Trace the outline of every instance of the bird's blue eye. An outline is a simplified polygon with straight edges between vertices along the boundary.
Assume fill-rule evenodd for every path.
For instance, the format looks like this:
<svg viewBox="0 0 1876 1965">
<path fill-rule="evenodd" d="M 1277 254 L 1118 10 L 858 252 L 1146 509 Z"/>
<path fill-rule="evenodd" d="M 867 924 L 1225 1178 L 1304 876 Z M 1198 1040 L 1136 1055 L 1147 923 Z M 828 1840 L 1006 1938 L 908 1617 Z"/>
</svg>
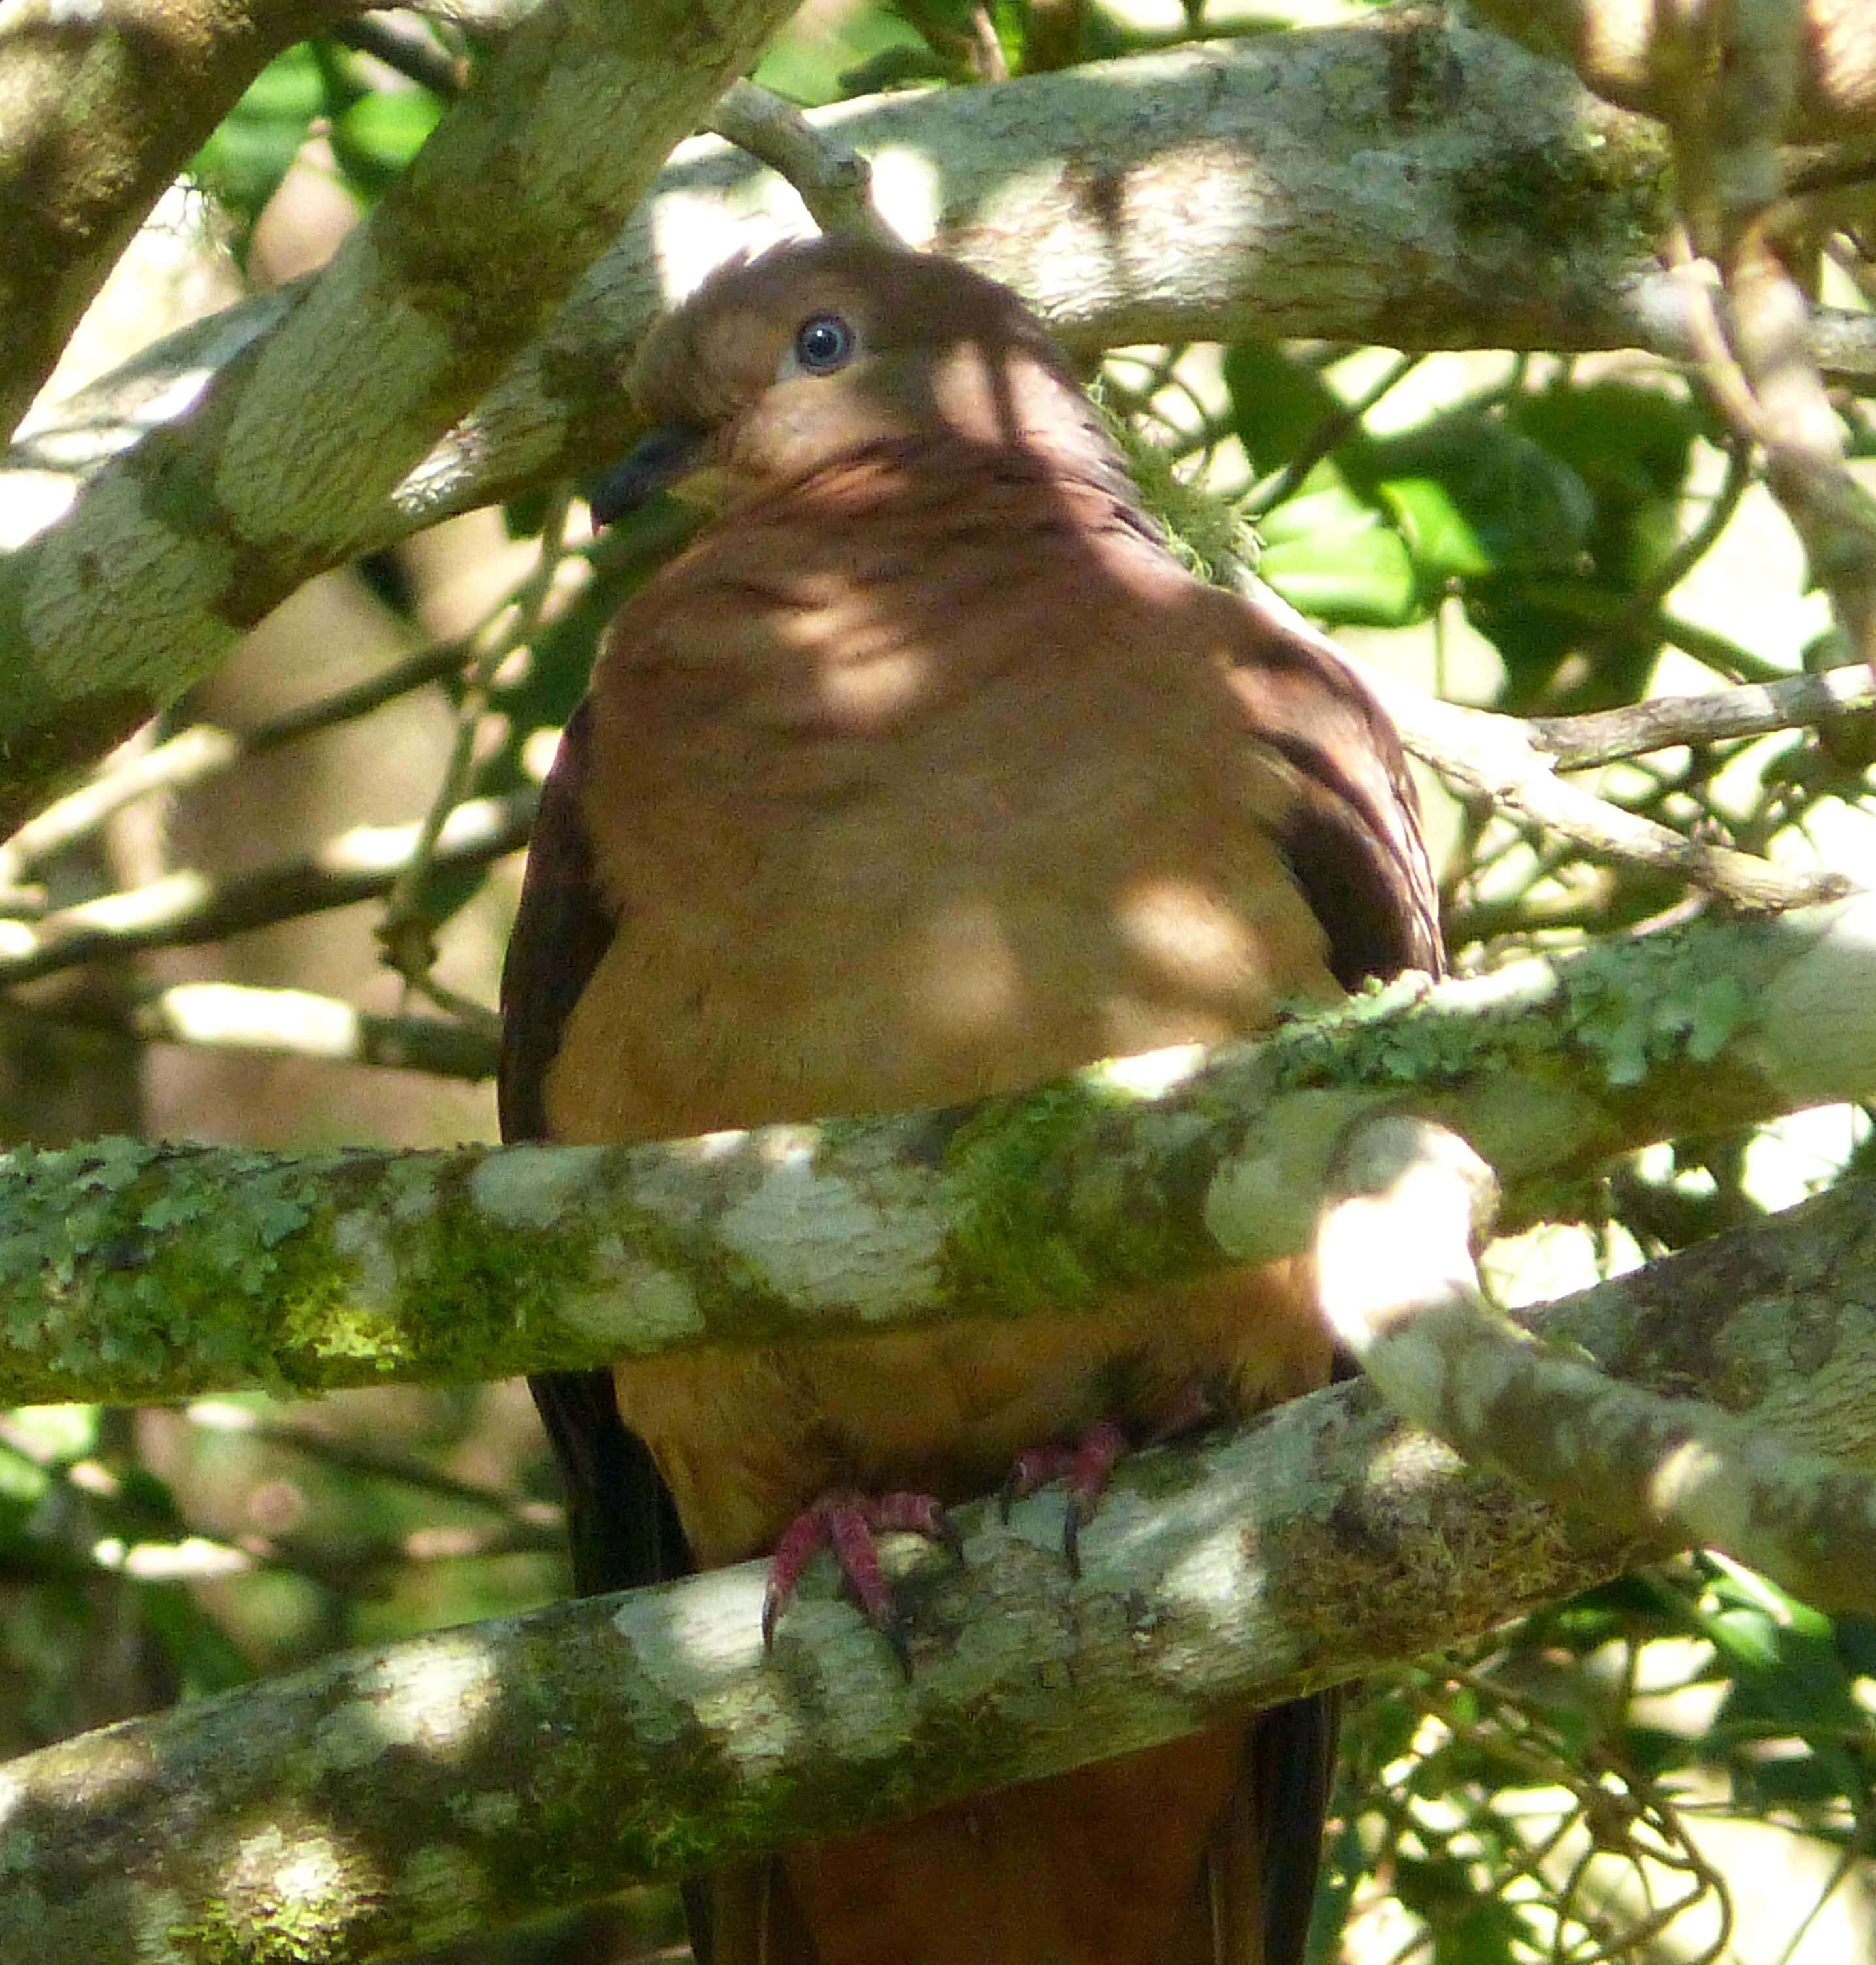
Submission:
<svg viewBox="0 0 1876 1965">
<path fill-rule="evenodd" d="M 795 340 L 795 353 L 801 368 L 811 375 L 824 375 L 834 371 L 845 365 L 854 352 L 856 338 L 846 322 L 837 314 L 821 314 L 811 317 L 800 326 Z"/>
</svg>

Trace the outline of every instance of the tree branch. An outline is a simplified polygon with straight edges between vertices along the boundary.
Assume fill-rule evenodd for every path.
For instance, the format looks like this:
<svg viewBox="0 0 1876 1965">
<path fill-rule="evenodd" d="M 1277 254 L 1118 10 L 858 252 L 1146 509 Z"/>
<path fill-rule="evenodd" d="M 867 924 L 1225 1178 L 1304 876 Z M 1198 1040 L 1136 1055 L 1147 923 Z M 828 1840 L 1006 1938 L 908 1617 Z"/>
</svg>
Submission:
<svg viewBox="0 0 1876 1965">
<path fill-rule="evenodd" d="M 744 77 L 732 83 L 715 107 L 708 126 L 712 132 L 773 169 L 795 191 L 816 227 L 823 233 L 846 233 L 888 245 L 903 243 L 874 208 L 870 200 L 871 167 L 859 152 L 814 125 L 801 111 Z"/>
<path fill-rule="evenodd" d="M 252 987 L 225 982 L 175 985 L 132 999 L 82 996 L 42 1011 L 50 1021 L 77 1028 L 116 1032 L 147 1043 L 302 1058 L 328 1063 L 406 1069 L 473 1081 L 491 1079 L 497 1070 L 497 1046 L 483 1031 L 437 1015 L 376 1015 L 337 998 L 296 989 Z"/>
<path fill-rule="evenodd" d="M 644 0 L 625 8 L 602 0 L 558 0 L 519 25 L 364 224 L 258 340 L 196 389 L 178 425 L 108 468 L 72 512 L 0 567 L 0 735 L 8 763 L 0 829 L 214 666 L 237 636 L 311 574 L 349 556 L 359 514 L 377 507 L 447 426 L 487 390 L 624 223 L 665 158 L 790 11 L 789 0 Z"/>
<path fill-rule="evenodd" d="M 0 986 L 15 986 L 83 966 L 160 948 L 194 945 L 383 895 L 395 885 L 420 845 L 421 826 L 415 822 L 400 825 L 353 827 L 325 843 L 307 857 L 217 880 L 185 871 L 47 914 L 34 922 L 0 921 Z M 526 844 L 538 796 L 532 788 L 502 797 L 471 799 L 454 808 L 438 835 L 429 862 L 434 870 L 483 866 Z"/>
<path fill-rule="evenodd" d="M 1749 854 L 1692 838 L 1559 777 L 1561 761 L 1540 732 L 1516 717 L 1442 702 L 1373 663 L 1362 662 L 1360 672 L 1388 710 L 1408 751 L 1441 774 L 1462 796 L 1486 802 L 1569 841 L 1592 858 L 1669 874 L 1743 911 L 1798 907 L 1839 897 L 1853 886 L 1845 874 L 1790 870 Z M 1346 654 L 1255 576 L 1245 570 L 1236 584 L 1260 606 L 1280 613 L 1296 633 L 1346 660 Z M 1861 701 L 1854 677 L 1870 677 L 1868 667 L 1858 665 L 1839 687 L 1853 705 Z M 1816 691 L 1791 699 L 1807 701 L 1821 716 L 1826 707 Z"/>
<path fill-rule="evenodd" d="M 0 438 L 12 432 L 54 366 L 72 330 L 138 226 L 262 67 L 284 48 L 357 13 L 356 0 L 95 0 L 81 8 L 45 0 L 11 0 L 0 26 L 0 105 L 5 105 L 5 143 L 0 149 Z"/>
<path fill-rule="evenodd" d="M 1245 1431 L 1126 1462 L 1087 1538 L 1079 1584 L 1059 1561 L 1059 1497 L 1022 1503 L 1007 1530 L 983 1507 L 963 1511 L 966 1565 L 921 1554 L 907 1584 L 916 1668 L 910 1683 L 854 1610 L 808 1586 L 767 1661 L 760 1648 L 760 1566 L 427 1636 L 64 1742 L 0 1770 L 0 1953 L 113 1965 L 130 1953 L 186 1960 L 284 1954 L 321 1965 L 448 1938 L 786 1844 L 904 1817 L 985 1786 L 1039 1776 L 1174 1736 L 1231 1713 L 1471 1639 L 1611 1574 L 1635 1552 L 1609 1529 L 1573 1526 L 1389 1418 L 1372 1388 L 1357 1383 L 1287 1405 Z M 1724 1398 L 1817 1451 L 1876 1461 L 1876 1190 L 1855 1185 L 1551 1308 L 1543 1333 L 1653 1388 Z M 1794 1317 L 1819 1341 L 1790 1343 Z"/>
<path fill-rule="evenodd" d="M 684 1347 L 764 1344 L 962 1317 L 1072 1314 L 1126 1290 L 1306 1248 L 1338 1140 L 1359 1114 L 1411 1105 L 1463 1134 L 1525 1202 L 1657 1138 L 1759 1122 L 1809 1105 L 1876 1093 L 1876 896 L 1768 920 L 1716 922 L 1520 962 L 1479 979 L 1431 988 L 1416 979 L 1206 1060 L 1196 1046 L 1097 1068 L 1033 1092 L 948 1111 L 766 1128 L 671 1145 L 289 1156 L 119 1141 L 0 1160 L 0 1402 L 164 1400 L 230 1387 L 469 1381 Z"/>
<path fill-rule="evenodd" d="M 1488 1225 L 1496 1192 L 1491 1171 L 1458 1137 L 1425 1121 L 1386 1113 L 1360 1121 L 1344 1143 L 1315 1245 L 1322 1310 L 1370 1379 L 1405 1417 L 1453 1446 L 1474 1464 L 1496 1468 L 1561 1509 L 1660 1545 L 1715 1547 L 1826 1610 L 1876 1613 L 1876 1481 L 1823 1455 L 1803 1453 L 1705 1400 L 1657 1395 L 1536 1341 L 1486 1301 L 1469 1249 Z"/>
<path fill-rule="evenodd" d="M 1542 54 L 1569 60 L 1586 84 L 1612 101 L 1656 114 L 1669 112 L 1679 78 L 1661 61 L 1661 46 L 1678 10 L 1663 8 L 1656 0 L 1478 0 L 1478 11 L 1496 27 Z M 1802 24 L 1797 47 L 1800 69 L 1788 108 L 1788 134 L 1796 139 L 1866 133 L 1876 127 L 1876 21 L 1863 0 L 1798 0 L 1792 9 Z"/>
<path fill-rule="evenodd" d="M 1441 702 L 1370 664 L 1363 671 L 1398 725 L 1405 746 L 1465 796 L 1482 800 L 1569 841 L 1592 860 L 1642 867 L 1672 876 L 1738 908 L 1752 912 L 1800 906 L 1842 895 L 1852 884 L 1843 873 L 1784 868 L 1754 855 L 1687 835 L 1615 804 L 1557 776 L 1557 765 L 1515 717 Z"/>
<path fill-rule="evenodd" d="M 1748 738 L 1797 727 L 1828 725 L 1837 719 L 1876 709 L 1876 671 L 1867 664 L 1854 664 L 1768 684 L 1750 684 L 1695 696 L 1652 696 L 1632 706 L 1572 716 L 1527 719 L 1523 726 L 1533 745 L 1549 754 L 1556 770 L 1577 770 L 1605 764 L 1673 746 L 1697 745 Z"/>
</svg>

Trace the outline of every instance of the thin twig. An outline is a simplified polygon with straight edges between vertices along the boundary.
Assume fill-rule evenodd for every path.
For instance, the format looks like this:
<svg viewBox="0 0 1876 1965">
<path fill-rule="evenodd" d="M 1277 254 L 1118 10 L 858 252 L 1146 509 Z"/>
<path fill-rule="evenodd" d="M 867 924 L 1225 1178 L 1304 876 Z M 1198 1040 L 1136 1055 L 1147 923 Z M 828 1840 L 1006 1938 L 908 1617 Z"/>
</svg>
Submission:
<svg viewBox="0 0 1876 1965">
<path fill-rule="evenodd" d="M 1752 445 L 1737 436 L 1727 448 L 1726 474 L 1703 519 L 1670 553 L 1652 576 L 1624 604 L 1618 613 L 1584 644 L 1579 653 L 1589 662 L 1630 634 L 1643 630 L 1661 605 L 1712 548 L 1733 518 L 1752 481 Z"/>
<path fill-rule="evenodd" d="M 1252 487 L 1244 503 L 1245 519 L 1254 523 L 1293 495 L 1317 464 L 1341 445 L 1364 416 L 1425 359 L 1418 354 L 1402 354 L 1360 396 L 1322 420 L 1299 451 L 1284 466 Z"/>
<path fill-rule="evenodd" d="M 342 43 L 371 56 L 447 102 L 455 101 L 467 87 L 471 64 L 451 55 L 419 20 L 397 12 L 380 11 L 364 14 L 332 29 L 333 37 Z"/>
<path fill-rule="evenodd" d="M 387 1480 L 532 1528 L 552 1526 L 561 1520 L 561 1510 L 549 1504 L 521 1502 L 509 1492 L 464 1480 L 412 1455 L 356 1439 L 312 1431 L 303 1426 L 269 1420 L 249 1407 L 224 1400 L 203 1399 L 190 1404 L 185 1415 L 191 1423 L 206 1431 L 239 1435 L 262 1445 L 288 1449 L 339 1471 Z"/>
<path fill-rule="evenodd" d="M 479 1082 L 494 1076 L 498 1044 L 490 1034 L 455 1019 L 371 1014 L 339 999 L 294 989 L 266 989 L 220 982 L 176 985 L 131 1002 L 82 995 L 33 1011 L 37 1020 L 122 1034 L 147 1043 L 414 1071 L 434 1076 Z"/>
<path fill-rule="evenodd" d="M 198 873 L 182 873 L 61 910 L 37 924 L 0 922 L 0 986 L 11 986 L 96 961 L 115 960 L 149 949 L 204 944 L 276 922 L 381 896 L 389 891 L 416 850 L 419 828 L 412 825 L 355 828 L 332 838 L 310 857 L 216 881 Z M 539 795 L 531 787 L 497 798 L 474 799 L 456 808 L 442 828 L 431 864 L 437 870 L 483 866 L 525 845 Z"/>
<path fill-rule="evenodd" d="M 0 848 L 0 885 L 92 834 L 127 806 L 147 796 L 198 786 L 246 759 L 361 716 L 461 668 L 472 651 L 467 641 L 453 640 L 428 646 L 352 686 L 281 713 L 241 733 L 205 724 L 190 726 L 148 751 L 121 750 L 101 765 L 93 779 L 26 822 Z"/>
<path fill-rule="evenodd" d="M 1841 896 L 1853 884 L 1840 873 L 1797 873 L 1732 849 L 1691 839 L 1559 777 L 1556 761 L 1537 747 L 1521 722 L 1511 716 L 1441 703 L 1372 664 L 1360 664 L 1361 672 L 1391 715 L 1408 749 L 1448 780 L 1461 796 L 1482 800 L 1569 839 L 1592 857 L 1666 872 L 1746 911 L 1774 911 Z M 1350 658 L 1248 572 L 1240 577 L 1240 587 L 1261 607 L 1278 612 L 1296 629 L 1344 662 Z"/>
<path fill-rule="evenodd" d="M 1707 263 L 1696 260 L 1685 231 L 1670 243 L 1670 257 L 1682 292 L 1685 330 L 1714 402 L 1736 433 L 1764 450 L 1768 481 L 1804 545 L 1814 576 L 1830 596 L 1835 617 L 1851 651 L 1868 660 L 1876 653 L 1876 508 L 1849 474 L 1843 458 L 1842 435 L 1805 336 L 1807 303 L 1767 243 L 1756 233 L 1737 244 L 1725 273 L 1730 314 L 1723 322 Z"/>
<path fill-rule="evenodd" d="M 718 100 L 707 127 L 711 131 L 769 166 L 798 192 L 812 219 L 824 233 L 847 234 L 887 245 L 902 244 L 870 201 L 870 166 L 863 157 L 830 134 L 811 126 L 799 111 L 775 94 L 745 78 L 735 81 Z"/>
<path fill-rule="evenodd" d="M 1672 746 L 1705 745 L 1827 723 L 1837 716 L 1876 709 L 1876 670 L 1860 663 L 1767 684 L 1749 684 L 1708 694 L 1656 697 L 1621 709 L 1567 717 L 1530 719 L 1524 725 L 1535 748 L 1549 754 L 1558 770 L 1576 770 L 1605 764 Z"/>
<path fill-rule="evenodd" d="M 385 959 L 410 989 L 484 1035 L 499 1037 L 500 1025 L 485 1007 L 443 985 L 433 974 L 438 954 L 434 924 L 422 905 L 438 840 L 450 815 L 460 806 L 474 767 L 475 741 L 487 711 L 496 671 L 511 652 L 531 642 L 538 631 L 564 553 L 564 530 L 572 493 L 564 482 L 556 488 L 543 519 L 535 566 L 513 595 L 512 604 L 493 617 L 489 636 L 465 679 L 450 752 L 436 793 L 418 830 L 416 845 L 387 896 L 376 934 Z"/>
<path fill-rule="evenodd" d="M 1723 634 L 1664 610 L 1654 624 L 1666 643 L 1739 684 L 1755 683 L 1771 684 L 1784 679 L 1790 671 L 1754 654 Z"/>
</svg>

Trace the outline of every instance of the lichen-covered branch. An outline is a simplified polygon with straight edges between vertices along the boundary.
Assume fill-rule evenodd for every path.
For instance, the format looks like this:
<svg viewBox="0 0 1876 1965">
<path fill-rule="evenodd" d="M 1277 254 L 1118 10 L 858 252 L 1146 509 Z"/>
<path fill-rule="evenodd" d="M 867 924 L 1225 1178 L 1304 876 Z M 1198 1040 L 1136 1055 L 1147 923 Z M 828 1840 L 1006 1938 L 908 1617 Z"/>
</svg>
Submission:
<svg viewBox="0 0 1876 1965">
<path fill-rule="evenodd" d="M 1463 1641 L 1613 1574 L 1633 1552 L 1611 1529 L 1572 1524 L 1390 1418 L 1373 1388 L 1357 1383 L 1283 1407 L 1243 1433 L 1131 1459 L 1087 1534 L 1078 1583 L 1060 1561 L 1060 1495 L 1021 1503 L 1006 1530 L 988 1509 L 964 1510 L 965 1565 L 926 1553 L 906 1586 L 915 1670 L 910 1680 L 855 1610 L 809 1585 L 766 1662 L 760 1645 L 760 1567 L 428 1636 L 71 1740 L 0 1768 L 0 1955 L 86 1965 L 221 1965 L 231 1957 L 330 1965 L 461 1935 L 761 1849 L 911 1814 L 967 1792 L 1145 1745 L 1236 1710 Z M 1759 1227 L 1717 1240 L 1545 1312 L 1544 1333 L 1649 1387 L 1721 1399 L 1742 1417 L 1865 1466 L 1876 1461 L 1876 1192 L 1852 1184 Z"/>
<path fill-rule="evenodd" d="M 1206 1057 L 1196 1047 L 1097 1068 L 1033 1092 L 944 1111 L 769 1128 L 667 1146 L 285 1156 L 120 1141 L 0 1159 L 0 1404 L 63 1399 L 155 1400 L 255 1383 L 313 1389 L 361 1383 L 472 1381 L 680 1347 L 757 1344 L 949 1317 L 1075 1312 L 1127 1288 L 1306 1247 L 1336 1143 L 1360 1114 L 1411 1105 L 1462 1133 L 1501 1172 L 1515 1206 L 1656 1138 L 1753 1123 L 1812 1104 L 1876 1092 L 1876 896 L 1763 921 L 1712 923 L 1520 963 L 1437 989 L 1412 978 L 1335 1014 Z"/>
<path fill-rule="evenodd" d="M 1876 1480 L 1836 1459 L 1807 1452 L 1679 1388 L 1671 1398 L 1607 1375 L 1582 1356 L 1539 1343 L 1488 1303 L 1473 1266 L 1470 1247 L 1488 1224 L 1496 1188 L 1490 1170 L 1457 1136 L 1425 1120 L 1386 1113 L 1359 1121 L 1341 1150 L 1314 1245 L 1322 1311 L 1374 1385 L 1412 1422 L 1574 1515 L 1666 1547 L 1714 1547 L 1772 1577 L 1804 1600 L 1833 1612 L 1876 1613 Z M 1876 1386 L 1868 1386 L 1864 1402 L 1876 1409 Z"/>
<path fill-rule="evenodd" d="M 378 205 L 271 328 L 191 392 L 181 425 L 108 466 L 69 513 L 0 568 L 0 829 L 211 668 L 235 639 L 310 574 L 345 557 L 358 514 L 383 500 L 445 429 L 492 384 L 624 222 L 668 154 L 791 10 L 788 0 L 558 1 L 519 24 Z"/>
</svg>

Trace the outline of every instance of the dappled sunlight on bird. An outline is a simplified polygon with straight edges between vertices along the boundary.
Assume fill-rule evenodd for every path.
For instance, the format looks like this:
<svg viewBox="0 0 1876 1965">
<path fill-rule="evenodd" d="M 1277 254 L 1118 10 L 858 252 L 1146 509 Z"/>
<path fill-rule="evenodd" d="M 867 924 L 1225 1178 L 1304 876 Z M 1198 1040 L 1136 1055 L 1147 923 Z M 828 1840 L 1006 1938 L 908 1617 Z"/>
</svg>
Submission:
<svg viewBox="0 0 1876 1965">
<path fill-rule="evenodd" d="M 508 1137 L 609 1142 L 968 1101 L 1131 1052 L 1256 1033 L 1294 1001 L 1332 1001 L 1365 976 L 1440 966 L 1435 899 L 1399 743 L 1363 684 L 1314 638 L 1184 571 L 1142 508 L 1107 432 L 1045 331 L 1008 291 L 936 259 L 827 240 L 723 270 L 648 337 L 632 382 L 650 433 L 594 492 L 602 519 L 668 484 L 715 508 L 695 542 L 622 609 L 547 782 L 504 989 L 503 1125 Z M 920 1640 L 873 1570 L 872 1532 L 911 1526 L 943 1539 L 945 1503 L 1066 1473 L 1070 1536 L 1098 1549 L 1100 1492 L 1119 1453 L 1185 1425 L 1239 1417 L 1325 1382 L 1332 1361 L 1306 1264 L 1293 1261 L 1147 1293 L 1091 1314 L 985 1322 L 737 1355 L 666 1356 L 535 1385 L 567 1482 L 578 1584 L 596 1591 L 777 1550 L 763 1618 L 792 1647 L 787 1605 L 801 1565 L 830 1542 L 870 1619 L 915 1670 Z M 728 1965 L 1296 1965 L 1308 1915 L 1334 1729 L 1326 1705 L 1306 1700 L 1116 1762 L 724 1873 L 692 1893 L 700 1956 Z"/>
</svg>

